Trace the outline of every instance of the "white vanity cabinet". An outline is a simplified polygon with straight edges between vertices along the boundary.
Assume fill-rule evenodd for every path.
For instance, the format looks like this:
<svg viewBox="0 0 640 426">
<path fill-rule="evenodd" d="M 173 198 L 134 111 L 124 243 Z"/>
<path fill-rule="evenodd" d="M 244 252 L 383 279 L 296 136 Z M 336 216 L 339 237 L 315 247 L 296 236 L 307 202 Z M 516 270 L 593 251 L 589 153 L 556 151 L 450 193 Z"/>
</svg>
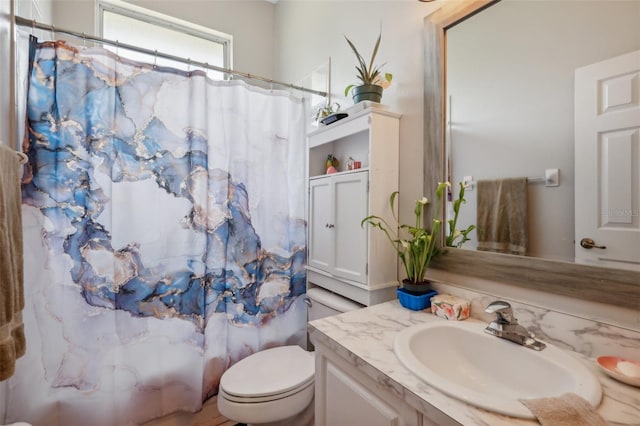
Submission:
<svg viewBox="0 0 640 426">
<path fill-rule="evenodd" d="M 398 190 L 399 168 L 399 115 L 381 108 L 369 107 L 356 112 L 350 112 L 349 117 L 309 133 L 308 138 L 308 247 L 307 278 L 309 287 L 320 286 L 366 306 L 396 298 L 395 291 L 397 284 L 397 256 L 383 232 L 368 225 L 361 226 L 362 219 L 372 214 L 384 217 L 390 224 L 394 224 L 389 199 L 391 193 Z M 326 174 L 326 162 L 329 155 L 336 157 L 340 162 L 337 173 Z M 360 163 L 360 168 L 346 169 L 350 158 Z"/>
<path fill-rule="evenodd" d="M 315 388 L 315 426 L 356 425 L 379 426 L 424 426 L 437 424 L 428 420 L 417 410 L 389 391 L 383 384 L 377 383 L 332 351 L 315 341 L 316 347 L 315 359 L 316 363 Z"/>
</svg>

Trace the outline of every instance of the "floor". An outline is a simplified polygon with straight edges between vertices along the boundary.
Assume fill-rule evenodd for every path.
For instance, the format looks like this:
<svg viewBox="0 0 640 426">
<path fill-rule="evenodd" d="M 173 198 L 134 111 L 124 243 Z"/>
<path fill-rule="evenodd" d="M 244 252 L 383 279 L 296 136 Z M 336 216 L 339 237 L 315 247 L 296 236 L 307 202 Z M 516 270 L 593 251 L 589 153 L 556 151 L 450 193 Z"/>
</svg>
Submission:
<svg viewBox="0 0 640 426">
<path fill-rule="evenodd" d="M 217 397 L 213 397 L 204 403 L 202 410 L 196 413 L 178 412 L 167 416 L 144 423 L 140 426 L 236 426 L 236 423 L 225 418 L 218 412 L 217 405 Z"/>
</svg>

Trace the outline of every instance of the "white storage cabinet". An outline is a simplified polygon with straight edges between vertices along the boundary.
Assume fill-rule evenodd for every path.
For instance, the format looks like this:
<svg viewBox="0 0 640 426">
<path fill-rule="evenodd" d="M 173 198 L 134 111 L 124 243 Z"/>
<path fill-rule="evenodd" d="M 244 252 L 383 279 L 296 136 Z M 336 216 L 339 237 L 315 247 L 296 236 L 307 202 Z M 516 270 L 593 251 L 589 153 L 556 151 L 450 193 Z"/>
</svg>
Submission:
<svg viewBox="0 0 640 426">
<path fill-rule="evenodd" d="M 397 284 L 397 256 L 383 232 L 366 225 L 361 227 L 362 219 L 371 214 L 385 217 L 390 224 L 394 223 L 389 202 L 389 195 L 398 189 L 399 164 L 399 115 L 380 108 L 369 107 L 335 123 L 312 132 L 308 136 L 308 254 L 307 275 L 309 287 L 320 286 L 367 306 L 396 298 L 395 291 Z M 334 155 L 340 162 L 338 173 L 326 174 L 326 161 L 329 154 Z M 350 157 L 361 163 L 361 168 L 346 171 L 346 166 Z"/>
</svg>

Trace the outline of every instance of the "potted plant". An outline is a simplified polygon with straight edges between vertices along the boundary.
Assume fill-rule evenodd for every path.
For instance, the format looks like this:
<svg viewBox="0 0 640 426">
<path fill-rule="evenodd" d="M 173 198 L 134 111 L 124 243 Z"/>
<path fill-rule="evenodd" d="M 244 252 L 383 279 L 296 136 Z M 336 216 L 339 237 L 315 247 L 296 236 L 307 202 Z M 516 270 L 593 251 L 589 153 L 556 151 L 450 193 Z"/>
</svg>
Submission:
<svg viewBox="0 0 640 426">
<path fill-rule="evenodd" d="M 340 104 L 336 102 L 332 104 L 327 103 L 326 104 L 317 108 L 314 116 L 314 120 L 317 124 L 323 119 L 339 111 L 340 107 Z"/>
<path fill-rule="evenodd" d="M 367 100 L 379 103 L 382 97 L 383 89 L 389 87 L 393 76 L 389 73 L 381 74 L 380 67 L 373 65 L 379 48 L 381 37 L 381 32 L 374 47 L 374 49 L 368 65 L 353 43 L 345 36 L 347 42 L 357 57 L 358 65 L 356 65 L 357 77 L 361 83 L 360 85 L 350 84 L 345 89 L 345 98 L 351 90 L 354 102 L 355 103 Z"/>
<path fill-rule="evenodd" d="M 430 288 L 430 282 L 424 278 L 433 257 L 442 253 L 437 243 L 438 235 L 443 221 L 437 215 L 440 209 L 444 192 L 450 186 L 449 182 L 438 183 L 436 194 L 435 214 L 428 229 L 422 226 L 424 208 L 429 202 L 426 197 L 416 200 L 414 209 L 415 225 L 399 224 L 396 202 L 398 191 L 392 193 L 389 200 L 395 224 L 391 226 L 385 219 L 375 215 L 368 216 L 361 221 L 361 227 L 366 223 L 383 231 L 394 248 L 404 267 L 407 278 L 402 280 L 402 288 L 398 289 L 398 295 L 402 305 L 411 309 L 418 310 L 424 309 L 430 305 L 429 299 L 437 293 Z M 461 205 L 464 201 L 464 191 L 461 191 L 454 204 L 455 217 L 448 222 L 451 229 L 455 229 L 456 222 Z M 463 241 L 457 242 L 458 246 L 468 239 L 467 235 L 476 227 L 473 225 L 465 230 L 446 237 L 447 243 L 450 239 L 452 244 L 458 239 L 458 235 L 463 235 Z"/>
</svg>

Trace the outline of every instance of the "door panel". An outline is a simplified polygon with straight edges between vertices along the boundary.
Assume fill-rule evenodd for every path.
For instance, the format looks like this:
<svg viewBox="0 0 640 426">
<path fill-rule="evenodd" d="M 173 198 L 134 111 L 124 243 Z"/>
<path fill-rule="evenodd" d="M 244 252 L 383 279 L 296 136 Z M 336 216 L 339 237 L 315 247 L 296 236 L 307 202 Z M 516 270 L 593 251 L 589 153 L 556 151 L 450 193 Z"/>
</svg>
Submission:
<svg viewBox="0 0 640 426">
<path fill-rule="evenodd" d="M 331 192 L 332 190 L 331 177 L 311 180 L 309 183 L 310 190 L 309 199 L 309 265 L 318 268 L 330 273 L 333 267 L 332 261 L 333 255 L 333 240 L 334 228 L 329 226 L 333 223 L 333 208 Z"/>
<path fill-rule="evenodd" d="M 368 175 L 367 171 L 337 176 L 333 178 L 334 209 L 335 231 L 334 236 L 335 240 L 334 247 L 335 253 L 333 273 L 338 276 L 366 284 L 367 242 L 366 229 L 360 225 L 362 220 L 366 217 L 368 209 L 368 198 L 367 189 Z"/>
<path fill-rule="evenodd" d="M 575 216 L 576 262 L 634 270 L 640 270 L 640 50 L 575 70 Z M 581 244 L 582 238 L 591 238 L 599 248 L 584 248 Z"/>
</svg>

